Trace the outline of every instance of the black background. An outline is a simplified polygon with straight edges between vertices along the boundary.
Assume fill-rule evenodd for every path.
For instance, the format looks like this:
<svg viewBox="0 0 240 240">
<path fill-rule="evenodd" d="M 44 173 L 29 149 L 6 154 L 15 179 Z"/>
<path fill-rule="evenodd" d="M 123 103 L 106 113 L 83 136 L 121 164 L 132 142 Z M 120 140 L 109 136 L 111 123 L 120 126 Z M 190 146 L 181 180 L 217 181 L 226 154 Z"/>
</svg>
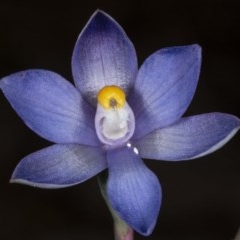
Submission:
<svg viewBox="0 0 240 240">
<path fill-rule="evenodd" d="M 199 84 L 194 99 L 185 115 L 189 115 L 215 111 L 231 113 L 240 117 L 239 71 L 240 67 L 240 9 L 238 1 L 203 1 L 186 0 L 178 1 L 119 1 L 115 0 L 103 1 L 86 0 L 57 2 L 49 1 L 8 1 L 0 0 L 0 78 L 16 71 L 32 68 L 48 69 L 59 73 L 72 82 L 70 62 L 73 48 L 78 35 L 93 12 L 99 8 L 113 16 L 123 27 L 134 44 L 141 64 L 146 57 L 158 49 L 169 46 L 199 43 L 203 48 L 203 63 Z M 0 92 L 0 223 L 0 239 L 43 240 L 68 240 L 113 239 L 112 220 L 99 191 L 96 177 L 75 187 L 58 190 L 44 190 L 8 183 L 12 171 L 21 158 L 28 154 L 51 144 L 30 131 L 17 116 Z M 163 202 L 157 225 L 149 240 L 232 240 L 240 224 L 240 134 L 238 133 L 231 142 L 215 153 L 197 160 L 184 162 L 145 161 L 159 177 L 163 190 Z M 145 238 L 136 234 L 136 240 Z"/>
</svg>

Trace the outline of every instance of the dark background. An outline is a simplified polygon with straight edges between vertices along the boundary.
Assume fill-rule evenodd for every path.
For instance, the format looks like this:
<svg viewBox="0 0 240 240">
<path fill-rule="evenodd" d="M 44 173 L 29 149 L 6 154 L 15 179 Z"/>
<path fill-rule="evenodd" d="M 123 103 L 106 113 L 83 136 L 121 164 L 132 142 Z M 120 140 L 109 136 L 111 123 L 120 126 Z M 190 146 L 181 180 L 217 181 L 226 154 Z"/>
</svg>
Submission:
<svg viewBox="0 0 240 240">
<path fill-rule="evenodd" d="M 162 1 L 122 1 L 118 0 L 100 1 L 87 0 L 55 2 L 51 1 L 9 1 L 0 0 L 0 78 L 16 71 L 32 68 L 48 69 L 57 72 L 72 82 L 70 62 L 73 48 L 78 35 L 93 12 L 99 8 L 110 14 L 123 26 L 136 48 L 140 65 L 148 55 L 163 47 L 199 43 L 203 48 L 203 65 L 198 88 L 194 99 L 185 115 L 189 115 L 215 111 L 231 113 L 240 117 L 239 71 L 240 67 L 240 9 L 238 1 L 185 0 L 177 1 L 166 0 Z M 51 144 L 30 131 L 12 109 L 1 92 L 0 94 L 0 239 L 42 240 L 87 240 L 98 239 L 109 240 L 113 238 L 111 217 L 100 194 L 96 178 L 74 187 L 58 190 L 44 190 L 8 183 L 12 171 L 22 157 Z M 197 160 L 184 162 L 146 161 L 149 166 L 159 177 L 163 190 L 163 202 L 157 225 L 149 240 L 232 240 L 240 224 L 240 134 L 238 133 L 231 142 L 215 153 Z M 136 240 L 146 238 L 136 235 Z"/>
</svg>

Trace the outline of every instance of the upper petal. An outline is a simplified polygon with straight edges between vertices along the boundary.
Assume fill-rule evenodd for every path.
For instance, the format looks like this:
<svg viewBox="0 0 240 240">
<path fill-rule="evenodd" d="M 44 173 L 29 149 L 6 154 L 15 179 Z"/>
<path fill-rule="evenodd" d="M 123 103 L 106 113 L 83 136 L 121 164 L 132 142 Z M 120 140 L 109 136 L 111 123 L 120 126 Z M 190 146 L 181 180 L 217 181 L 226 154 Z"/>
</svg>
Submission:
<svg viewBox="0 0 240 240">
<path fill-rule="evenodd" d="M 137 72 L 137 59 L 134 47 L 124 31 L 117 22 L 104 12 L 97 10 L 92 16 L 80 34 L 75 46 L 72 58 L 72 70 L 75 83 L 83 96 L 90 102 L 96 106 L 96 97 L 99 90 L 107 85 L 115 85 L 121 87 L 127 94 L 135 80 Z"/>
<path fill-rule="evenodd" d="M 161 188 L 157 178 L 145 165 L 137 153 L 136 149 L 125 147 L 110 151 L 107 155 L 109 174 L 107 184 L 107 193 L 108 199 L 112 207 L 125 222 L 142 235 L 149 235 L 153 231 L 159 212 L 161 201 Z"/>
<path fill-rule="evenodd" d="M 201 60 L 201 48 L 197 45 L 188 45 L 190 46 L 172 47 L 163 49 L 153 54 L 145 61 L 140 69 L 135 83 L 134 90 L 130 97 L 129 102 L 135 113 L 136 123 L 135 139 L 142 137 L 155 129 L 161 128 L 171 124 L 178 120 L 186 110 L 194 94 L 197 84 L 200 70 Z"/>
<path fill-rule="evenodd" d="M 21 160 L 21 161 L 16 168 L 12 176 L 11 182 L 20 183 L 42 188 L 59 188 L 68 187 L 82 182 L 94 176 L 106 168 L 106 162 L 105 153 L 99 148 L 73 144 L 56 144 L 31 154 Z"/>
<path fill-rule="evenodd" d="M 139 150 L 141 157 L 150 159 L 169 160 L 174 160 L 172 161 L 192 159 L 203 156 L 217 150 L 233 137 L 240 127 L 240 120 L 232 115 L 221 113 L 209 113 L 180 119 L 177 123 L 171 126 L 154 131 L 135 143 Z"/>
<path fill-rule="evenodd" d="M 41 136 L 50 141 L 58 143 L 80 143 L 90 145 L 98 145 L 99 143 L 95 132 L 94 121 L 94 112 L 91 106 L 84 101 L 78 91 L 67 81 L 59 75 L 50 71 L 40 70 L 28 70 L 13 74 L 4 78 L 0 82 L 0 87 L 14 109 L 31 129 Z"/>
</svg>

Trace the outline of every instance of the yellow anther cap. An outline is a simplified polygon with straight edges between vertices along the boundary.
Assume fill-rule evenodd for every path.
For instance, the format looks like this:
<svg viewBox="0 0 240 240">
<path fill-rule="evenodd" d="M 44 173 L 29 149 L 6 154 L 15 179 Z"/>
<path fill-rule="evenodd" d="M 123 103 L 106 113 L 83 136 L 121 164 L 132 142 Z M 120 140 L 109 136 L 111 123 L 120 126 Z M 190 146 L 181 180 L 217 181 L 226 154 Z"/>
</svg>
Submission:
<svg viewBox="0 0 240 240">
<path fill-rule="evenodd" d="M 107 86 L 101 89 L 98 93 L 97 99 L 100 104 L 106 109 L 113 108 L 121 108 L 124 106 L 125 102 L 125 94 L 123 90 L 121 88 L 114 85 L 110 85 L 112 86 Z"/>
</svg>

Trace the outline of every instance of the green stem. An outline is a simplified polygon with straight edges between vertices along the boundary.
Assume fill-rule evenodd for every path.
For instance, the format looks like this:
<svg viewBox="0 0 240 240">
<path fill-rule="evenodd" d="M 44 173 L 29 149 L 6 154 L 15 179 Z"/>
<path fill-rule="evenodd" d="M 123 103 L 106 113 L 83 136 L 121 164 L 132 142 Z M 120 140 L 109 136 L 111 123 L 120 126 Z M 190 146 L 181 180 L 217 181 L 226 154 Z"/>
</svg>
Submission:
<svg viewBox="0 0 240 240">
<path fill-rule="evenodd" d="M 114 223 L 114 232 L 115 240 L 133 240 L 134 238 L 134 232 L 132 228 L 120 218 L 117 214 L 112 208 L 107 198 L 106 189 L 106 187 L 107 179 L 108 175 L 106 171 L 98 175 L 98 180 L 101 192 L 102 195 L 112 215 Z"/>
<path fill-rule="evenodd" d="M 130 227 L 123 221 L 120 218 L 116 219 L 115 217 L 114 222 L 114 230 L 115 240 L 133 240 L 134 238 L 134 232 L 132 228 Z"/>
</svg>

